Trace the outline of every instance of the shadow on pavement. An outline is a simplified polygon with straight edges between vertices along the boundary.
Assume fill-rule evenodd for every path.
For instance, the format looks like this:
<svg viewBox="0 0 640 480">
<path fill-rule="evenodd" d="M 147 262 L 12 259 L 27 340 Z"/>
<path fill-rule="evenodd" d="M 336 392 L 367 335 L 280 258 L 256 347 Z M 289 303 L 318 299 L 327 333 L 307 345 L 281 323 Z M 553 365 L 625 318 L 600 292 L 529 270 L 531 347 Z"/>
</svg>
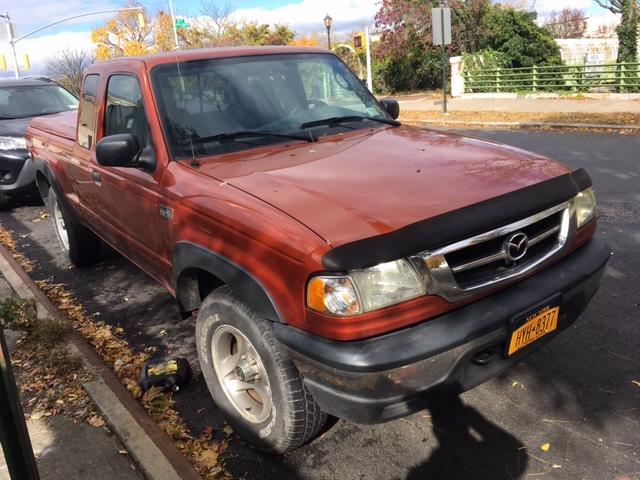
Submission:
<svg viewBox="0 0 640 480">
<path fill-rule="evenodd" d="M 405 480 L 416 480 L 463 479 L 467 480 L 502 479 L 517 479 L 523 477 L 527 464 L 527 457 L 522 444 L 514 437 L 486 419 L 475 409 L 462 403 L 460 397 L 453 397 L 445 403 L 431 407 L 433 433 L 439 444 L 429 458 L 409 472 Z"/>
</svg>

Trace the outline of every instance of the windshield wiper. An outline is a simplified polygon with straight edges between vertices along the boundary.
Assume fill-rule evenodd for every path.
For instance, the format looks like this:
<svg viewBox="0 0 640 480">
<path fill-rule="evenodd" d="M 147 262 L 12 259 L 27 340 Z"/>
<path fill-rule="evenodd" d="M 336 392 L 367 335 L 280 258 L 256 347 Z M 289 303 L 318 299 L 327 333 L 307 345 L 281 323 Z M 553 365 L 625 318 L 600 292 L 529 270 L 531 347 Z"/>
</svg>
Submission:
<svg viewBox="0 0 640 480">
<path fill-rule="evenodd" d="M 346 116 L 335 117 L 307 122 L 302 124 L 299 128 L 303 129 L 326 125 L 326 126 L 333 127 L 338 126 L 344 123 L 353 122 L 359 122 L 368 120 L 394 126 L 400 126 L 401 124 L 399 121 L 382 118 L 351 115 Z"/>
<path fill-rule="evenodd" d="M 231 142 L 237 139 L 252 137 L 266 137 L 270 136 L 303 141 L 310 143 L 317 141 L 313 137 L 309 136 L 290 134 L 279 133 L 267 131 L 251 130 L 247 130 L 245 131 L 240 131 L 229 133 L 224 133 L 203 137 L 195 138 L 183 141 L 180 145 L 184 145 L 197 144 L 216 141 L 223 142 L 227 141 Z"/>
</svg>

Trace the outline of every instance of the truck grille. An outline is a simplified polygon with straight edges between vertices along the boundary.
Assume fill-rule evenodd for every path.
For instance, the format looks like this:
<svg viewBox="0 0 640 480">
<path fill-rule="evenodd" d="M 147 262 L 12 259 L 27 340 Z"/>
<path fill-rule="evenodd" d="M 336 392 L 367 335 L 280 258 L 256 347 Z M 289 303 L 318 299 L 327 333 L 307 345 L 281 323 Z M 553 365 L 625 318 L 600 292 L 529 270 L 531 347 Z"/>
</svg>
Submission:
<svg viewBox="0 0 640 480">
<path fill-rule="evenodd" d="M 575 222 L 573 218 L 573 202 L 569 201 L 522 220 L 433 251 L 423 252 L 411 258 L 413 263 L 421 273 L 428 292 L 442 297 L 449 301 L 458 301 L 514 280 L 554 257 L 567 244 L 567 240 L 575 231 Z"/>
</svg>

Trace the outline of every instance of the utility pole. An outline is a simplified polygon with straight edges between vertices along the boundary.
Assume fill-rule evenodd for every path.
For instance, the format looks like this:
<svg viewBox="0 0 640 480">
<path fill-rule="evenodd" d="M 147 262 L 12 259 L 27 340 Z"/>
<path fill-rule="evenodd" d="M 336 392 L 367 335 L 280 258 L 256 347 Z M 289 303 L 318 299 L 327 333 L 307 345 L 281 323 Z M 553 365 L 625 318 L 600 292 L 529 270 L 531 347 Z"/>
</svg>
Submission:
<svg viewBox="0 0 640 480">
<path fill-rule="evenodd" d="M 10 22 L 10 18 L 8 12 L 3 15 L 0 14 L 0 18 L 5 18 L 6 20 L 7 32 L 10 43 L 12 47 L 14 60 L 14 72 L 16 78 L 20 78 L 19 70 L 17 61 L 17 57 L 15 48 L 15 44 L 13 36 L 14 28 L 13 30 L 12 25 Z"/>
</svg>

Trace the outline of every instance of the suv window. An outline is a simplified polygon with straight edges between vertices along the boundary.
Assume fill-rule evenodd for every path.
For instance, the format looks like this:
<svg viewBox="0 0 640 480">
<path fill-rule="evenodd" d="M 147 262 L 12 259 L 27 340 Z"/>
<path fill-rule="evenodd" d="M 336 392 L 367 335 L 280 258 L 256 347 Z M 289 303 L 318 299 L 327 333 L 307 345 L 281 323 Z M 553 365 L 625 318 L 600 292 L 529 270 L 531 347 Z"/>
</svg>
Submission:
<svg viewBox="0 0 640 480">
<path fill-rule="evenodd" d="M 51 114 L 76 109 L 79 101 L 69 92 L 55 83 L 50 84 L 34 85 L 0 86 L 0 117 L 5 119 L 34 117 L 45 114 Z"/>
<path fill-rule="evenodd" d="M 137 137 L 141 147 L 146 147 L 147 141 L 148 123 L 144 108 L 141 90 L 138 79 L 131 75 L 118 74 L 110 77 L 108 81 L 104 129 L 104 136 L 125 133 L 130 133 Z"/>
</svg>

